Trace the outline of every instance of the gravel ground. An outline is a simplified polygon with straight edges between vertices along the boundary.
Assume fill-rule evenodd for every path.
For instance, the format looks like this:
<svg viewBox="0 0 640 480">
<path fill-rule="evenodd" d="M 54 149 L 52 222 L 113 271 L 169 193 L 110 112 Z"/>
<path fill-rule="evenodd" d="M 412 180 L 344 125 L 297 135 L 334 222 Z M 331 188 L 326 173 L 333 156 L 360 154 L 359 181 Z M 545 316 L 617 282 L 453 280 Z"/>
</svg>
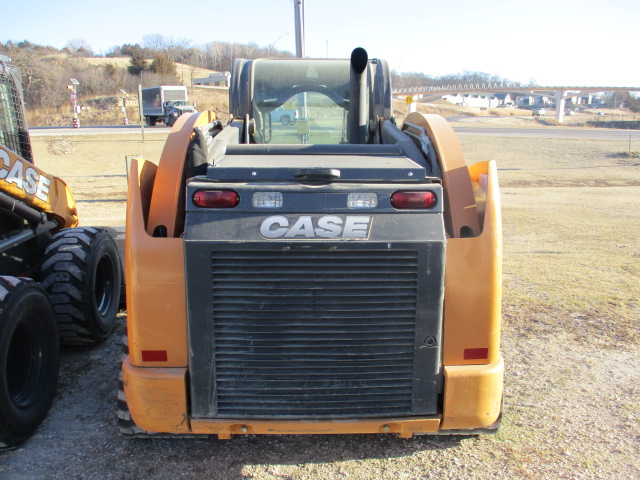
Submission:
<svg viewBox="0 0 640 480">
<path fill-rule="evenodd" d="M 47 479 L 200 478 L 223 479 L 411 479 L 528 478 L 625 479 L 640 478 L 640 381 L 640 348 L 634 344 L 610 345 L 597 335 L 592 342 L 562 331 L 546 313 L 526 312 L 529 328 L 516 330 L 509 325 L 523 325 L 523 317 L 514 323 L 507 307 L 503 352 L 506 363 L 505 415 L 502 430 L 495 436 L 455 438 L 441 437 L 418 437 L 408 440 L 389 435 L 303 436 L 247 436 L 225 441 L 198 439 L 128 439 L 118 434 L 115 411 L 116 385 L 121 347 L 119 338 L 124 331 L 124 315 L 119 324 L 118 330 L 107 342 L 95 348 L 67 350 L 63 352 L 58 394 L 49 415 L 35 436 L 19 449 L 0 454 L 0 478 L 7 480 Z"/>
</svg>

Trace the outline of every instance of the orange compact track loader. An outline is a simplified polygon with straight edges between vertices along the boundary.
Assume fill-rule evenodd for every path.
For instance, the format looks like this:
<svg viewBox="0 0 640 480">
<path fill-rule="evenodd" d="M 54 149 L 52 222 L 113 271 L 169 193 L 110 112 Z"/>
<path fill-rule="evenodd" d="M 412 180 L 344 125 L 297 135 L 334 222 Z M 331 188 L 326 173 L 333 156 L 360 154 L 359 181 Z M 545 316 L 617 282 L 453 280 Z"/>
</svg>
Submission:
<svg viewBox="0 0 640 480">
<path fill-rule="evenodd" d="M 390 75 L 387 63 L 356 48 L 350 60 L 310 59 L 236 59 L 230 86 L 230 109 L 233 117 L 225 126 L 210 112 L 181 116 L 170 132 L 158 166 L 145 160 L 135 161 L 130 170 L 126 233 L 128 354 L 123 363 L 119 410 L 121 430 L 129 434 L 205 434 L 223 439 L 239 434 L 316 434 L 393 433 L 405 438 L 418 434 L 495 432 L 501 419 L 503 363 L 499 350 L 501 309 L 501 219 L 496 167 L 492 161 L 467 166 L 454 132 L 441 116 L 411 113 L 399 127 L 392 116 Z M 296 111 L 296 121 L 284 124 L 271 118 L 279 110 Z"/>
<path fill-rule="evenodd" d="M 67 345 L 87 345 L 104 340 L 113 329 L 118 308 L 122 273 L 118 253 L 111 237 L 104 230 L 77 226 L 79 221 L 75 202 L 70 190 L 64 181 L 34 166 L 29 135 L 25 120 L 19 71 L 15 66 L 9 65 L 7 57 L 0 57 L 0 449 L 16 447 L 32 434 L 46 415 L 54 397 L 58 377 L 59 343 Z"/>
</svg>

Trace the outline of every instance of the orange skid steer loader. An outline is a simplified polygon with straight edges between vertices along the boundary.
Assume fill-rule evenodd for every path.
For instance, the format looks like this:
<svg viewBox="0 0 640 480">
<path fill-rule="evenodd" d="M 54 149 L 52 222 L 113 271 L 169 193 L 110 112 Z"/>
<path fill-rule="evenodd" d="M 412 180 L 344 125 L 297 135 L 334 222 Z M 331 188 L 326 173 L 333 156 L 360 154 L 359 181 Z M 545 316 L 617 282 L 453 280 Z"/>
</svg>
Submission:
<svg viewBox="0 0 640 480">
<path fill-rule="evenodd" d="M 209 112 L 180 117 L 171 131 L 158 166 L 143 160 L 134 162 L 130 171 L 126 234 L 128 354 L 123 363 L 119 410 L 121 431 L 135 435 L 214 435 L 222 439 L 239 434 L 294 434 L 393 433 L 405 438 L 418 434 L 470 434 L 494 432 L 501 422 L 503 363 L 499 350 L 501 309 L 501 218 L 496 168 L 492 161 L 466 166 L 461 148 L 450 126 L 440 116 L 411 113 L 399 127 L 392 116 L 390 73 L 387 64 L 356 48 L 350 60 L 310 59 L 236 59 L 230 89 L 231 120 L 224 126 Z M 272 119 L 272 112 L 283 109 L 297 112 L 297 121 L 286 125 Z"/>
</svg>

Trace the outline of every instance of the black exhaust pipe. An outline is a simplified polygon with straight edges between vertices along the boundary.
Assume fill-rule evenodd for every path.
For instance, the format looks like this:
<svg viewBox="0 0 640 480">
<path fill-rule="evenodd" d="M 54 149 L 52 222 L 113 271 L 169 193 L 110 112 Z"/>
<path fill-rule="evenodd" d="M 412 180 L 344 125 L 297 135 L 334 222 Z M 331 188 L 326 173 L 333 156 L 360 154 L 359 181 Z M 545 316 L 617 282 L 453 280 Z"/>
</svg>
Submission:
<svg viewBox="0 0 640 480">
<path fill-rule="evenodd" d="M 347 134 L 348 142 L 352 144 L 362 144 L 366 143 L 368 123 L 367 79 L 365 73 L 368 63 L 368 55 L 365 49 L 359 47 L 354 49 L 351 55 L 351 59 L 349 95 L 348 128 Z"/>
</svg>

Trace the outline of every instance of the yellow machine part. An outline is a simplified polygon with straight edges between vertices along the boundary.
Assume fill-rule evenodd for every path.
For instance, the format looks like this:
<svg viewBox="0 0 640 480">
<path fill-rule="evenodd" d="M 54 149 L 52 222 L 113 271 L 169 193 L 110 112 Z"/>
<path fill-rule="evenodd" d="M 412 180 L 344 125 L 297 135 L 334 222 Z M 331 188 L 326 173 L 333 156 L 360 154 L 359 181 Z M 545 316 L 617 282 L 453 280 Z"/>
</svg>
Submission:
<svg viewBox="0 0 640 480">
<path fill-rule="evenodd" d="M 415 434 L 482 429 L 491 426 L 500 418 L 504 364 L 499 352 L 501 293 L 501 219 L 496 167 L 494 162 L 482 162 L 467 169 L 458 143 L 448 124 L 437 116 L 407 117 L 427 131 L 441 160 L 445 193 L 450 210 L 446 259 L 443 344 L 444 370 L 443 414 L 418 418 L 354 419 L 335 421 L 265 421 L 194 419 L 190 418 L 187 399 L 187 368 L 188 364 L 184 256 L 181 237 L 174 237 L 181 222 L 174 206 L 179 196 L 184 156 L 194 126 L 208 123 L 212 116 L 206 112 L 189 116 L 183 115 L 173 128 L 163 152 L 160 169 L 150 162 L 134 160 L 131 165 L 127 214 L 126 259 L 129 356 L 123 363 L 124 389 L 132 417 L 138 427 L 152 432 L 217 434 L 219 438 L 228 438 L 234 434 L 287 434 L 394 433 L 407 438 Z M 165 239 L 150 236 L 158 224 L 166 226 L 169 234 Z"/>
<path fill-rule="evenodd" d="M 0 191 L 18 200 L 35 209 L 45 213 L 57 221 L 61 228 L 73 227 L 78 225 L 79 221 L 76 205 L 72 194 L 66 183 L 60 178 L 47 174 L 31 163 L 26 161 L 5 147 L 0 144 Z"/>
<path fill-rule="evenodd" d="M 444 367 L 445 387 L 442 415 L 406 418 L 366 418 L 343 420 L 309 421 L 293 420 L 276 421 L 237 419 L 191 419 L 188 413 L 186 378 L 187 368 L 160 368 L 134 367 L 128 357 L 123 363 L 123 377 L 125 394 L 132 418 L 139 427 L 149 432 L 215 434 L 221 439 L 226 439 L 235 434 L 332 434 L 393 433 L 403 437 L 453 430 L 472 430 L 490 427 L 499 419 L 501 410 L 503 371 L 503 362 L 501 358 L 494 364 Z"/>
<path fill-rule="evenodd" d="M 446 250 L 444 315 L 443 328 L 443 363 L 448 366 L 482 364 L 496 364 L 500 359 L 499 348 L 501 324 L 502 274 L 502 230 L 500 201 L 496 161 L 480 162 L 467 167 L 459 141 L 450 125 L 441 116 L 412 113 L 404 121 L 424 128 L 434 146 L 441 164 L 445 202 L 445 225 L 448 235 Z"/>
</svg>

